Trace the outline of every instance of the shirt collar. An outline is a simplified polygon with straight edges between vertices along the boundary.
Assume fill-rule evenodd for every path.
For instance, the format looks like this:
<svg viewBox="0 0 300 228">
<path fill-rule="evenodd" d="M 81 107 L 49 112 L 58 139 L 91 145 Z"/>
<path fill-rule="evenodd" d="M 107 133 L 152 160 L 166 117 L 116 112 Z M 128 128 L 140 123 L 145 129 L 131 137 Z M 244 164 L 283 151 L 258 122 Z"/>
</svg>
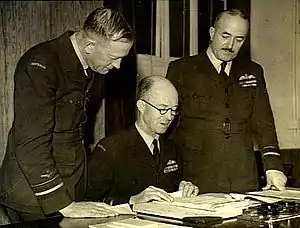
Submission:
<svg viewBox="0 0 300 228">
<path fill-rule="evenodd" d="M 76 54 L 79 59 L 81 64 L 82 64 L 83 69 L 85 70 L 89 67 L 85 60 L 84 59 L 79 48 L 75 35 L 77 33 L 74 33 L 74 34 L 70 36 L 70 39 Z"/>
<path fill-rule="evenodd" d="M 151 153 L 153 153 L 153 143 L 152 145 L 154 138 L 150 135 L 148 134 L 144 131 L 138 126 L 137 122 L 135 122 L 135 126 L 137 130 L 145 142 L 149 149 L 150 149 Z M 160 150 L 160 145 L 159 140 L 158 143 L 158 147 Z M 158 140 L 159 136 L 156 139 Z"/>
<path fill-rule="evenodd" d="M 221 70 L 221 63 L 224 62 L 216 58 L 213 52 L 212 51 L 211 47 L 209 46 L 206 52 L 207 55 L 209 59 L 219 74 Z M 232 61 L 228 61 L 226 66 L 225 71 L 227 75 L 229 75 L 232 63 Z"/>
</svg>

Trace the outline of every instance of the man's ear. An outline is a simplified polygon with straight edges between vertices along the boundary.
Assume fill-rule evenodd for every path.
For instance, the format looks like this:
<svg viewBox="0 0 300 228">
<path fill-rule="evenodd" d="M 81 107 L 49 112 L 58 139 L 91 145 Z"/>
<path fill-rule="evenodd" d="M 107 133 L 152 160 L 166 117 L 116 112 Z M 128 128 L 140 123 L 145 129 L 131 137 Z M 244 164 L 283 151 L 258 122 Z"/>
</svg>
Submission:
<svg viewBox="0 0 300 228">
<path fill-rule="evenodd" d="M 214 27 L 210 27 L 209 30 L 210 40 L 213 40 L 213 38 L 215 34 L 215 28 Z"/>
<path fill-rule="evenodd" d="M 87 54 L 89 54 L 93 52 L 96 44 L 96 42 L 90 39 L 87 39 L 85 43 L 85 45 L 84 49 Z"/>
<path fill-rule="evenodd" d="M 145 103 L 141 100 L 139 100 L 136 102 L 137 108 L 139 111 L 139 112 L 144 113 L 145 107 Z"/>
</svg>

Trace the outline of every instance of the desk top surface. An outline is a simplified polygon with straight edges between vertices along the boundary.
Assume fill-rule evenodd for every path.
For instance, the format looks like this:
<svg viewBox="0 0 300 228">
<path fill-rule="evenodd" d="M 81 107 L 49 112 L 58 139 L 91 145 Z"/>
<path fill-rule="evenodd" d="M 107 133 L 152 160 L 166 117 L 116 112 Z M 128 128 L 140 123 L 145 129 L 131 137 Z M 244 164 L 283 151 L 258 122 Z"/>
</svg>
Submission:
<svg viewBox="0 0 300 228">
<path fill-rule="evenodd" d="M 119 215 L 121 216 L 106 218 L 90 218 L 80 219 L 64 218 L 60 216 L 29 222 L 24 223 L 20 224 L 14 224 L 1 226 L 1 228 L 30 228 L 87 228 L 93 224 L 106 223 L 125 219 L 134 217 L 131 215 Z M 270 227 L 268 224 L 260 225 L 256 223 L 247 222 L 243 221 L 239 221 L 235 219 L 224 222 L 223 224 L 219 224 L 212 227 L 223 228 L 235 228 L 246 227 L 250 228 L 263 227 Z M 274 227 L 300 227 L 300 219 L 294 219 L 287 221 L 283 221 L 276 223 Z M 176 227 L 180 227 L 178 223 Z M 203 227 L 205 226 L 197 226 L 199 227 Z"/>
</svg>

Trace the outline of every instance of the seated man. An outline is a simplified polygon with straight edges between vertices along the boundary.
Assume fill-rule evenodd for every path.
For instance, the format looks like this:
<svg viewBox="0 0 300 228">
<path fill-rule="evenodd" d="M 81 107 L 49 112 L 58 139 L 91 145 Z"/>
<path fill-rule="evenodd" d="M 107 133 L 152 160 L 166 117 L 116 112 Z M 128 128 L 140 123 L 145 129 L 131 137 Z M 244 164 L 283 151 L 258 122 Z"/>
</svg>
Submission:
<svg viewBox="0 0 300 228">
<path fill-rule="evenodd" d="M 131 204 L 147 202 L 152 200 L 163 201 L 172 201 L 173 199 L 167 192 L 177 191 L 178 189 L 183 191 L 183 196 L 193 196 L 197 195 L 199 191 L 197 187 L 188 181 L 182 181 L 182 172 L 181 155 L 180 151 L 171 140 L 162 135 L 170 125 L 174 118 L 178 113 L 178 94 L 175 88 L 169 80 L 163 77 L 151 76 L 141 80 L 138 86 L 136 102 L 137 108 L 137 119 L 135 125 L 117 135 L 105 138 L 99 141 L 93 153 L 90 155 L 88 167 L 88 188 L 87 195 L 88 200 L 102 200 L 111 205 L 129 202 Z"/>
</svg>

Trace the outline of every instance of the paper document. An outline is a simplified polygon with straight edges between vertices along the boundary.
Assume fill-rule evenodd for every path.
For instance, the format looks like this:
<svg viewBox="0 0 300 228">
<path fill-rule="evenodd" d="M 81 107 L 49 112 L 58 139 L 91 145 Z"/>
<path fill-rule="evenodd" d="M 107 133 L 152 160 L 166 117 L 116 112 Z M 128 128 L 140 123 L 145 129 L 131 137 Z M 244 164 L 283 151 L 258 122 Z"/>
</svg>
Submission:
<svg viewBox="0 0 300 228">
<path fill-rule="evenodd" d="M 182 197 L 183 191 L 181 190 L 179 191 L 178 191 L 170 193 L 168 194 L 171 195 L 173 197 Z"/>
<path fill-rule="evenodd" d="M 203 194 L 193 197 L 174 197 L 174 201 L 172 202 L 158 202 L 156 203 L 175 206 L 191 208 L 211 211 L 215 211 L 216 207 L 217 207 L 226 203 L 230 203 L 240 201 L 233 198 L 228 194 L 218 193 L 205 193 L 207 194 Z"/>
<path fill-rule="evenodd" d="M 125 203 L 127 204 L 123 204 L 112 206 L 111 205 L 109 209 L 120 214 L 121 215 L 135 215 L 136 213 L 132 211 L 129 205 L 130 204 Z"/>
<path fill-rule="evenodd" d="M 151 221 L 135 218 L 129 218 L 131 219 L 126 219 L 108 223 L 104 224 L 101 224 L 89 225 L 89 228 L 121 228 L 119 227 L 126 228 L 135 228 L 139 227 L 148 228 L 173 228 L 178 227 L 182 228 L 182 226 L 178 226 L 169 224 L 162 223 Z"/>
<path fill-rule="evenodd" d="M 287 189 L 283 191 L 273 190 L 266 190 L 260 191 L 248 192 L 247 194 L 258 196 L 271 197 L 275 198 L 284 199 L 300 200 L 300 189 L 294 188 L 285 188 Z"/>
<path fill-rule="evenodd" d="M 248 194 L 231 193 L 230 194 L 233 198 L 242 200 L 249 199 L 258 200 L 259 202 L 266 203 L 275 203 L 283 200 L 281 199 L 272 197 L 256 195 Z"/>
<path fill-rule="evenodd" d="M 136 213 L 132 211 L 128 203 L 112 206 L 105 204 L 102 202 L 90 202 L 93 203 L 95 205 L 99 205 L 99 207 L 104 207 L 108 209 L 109 210 L 119 213 L 121 215 L 136 215 Z"/>
<path fill-rule="evenodd" d="M 228 218 L 235 217 L 242 214 L 243 209 L 247 208 L 251 206 L 256 206 L 261 204 L 256 201 L 235 199 L 228 194 L 218 193 L 208 193 L 204 194 L 201 194 L 195 197 L 175 197 L 173 202 L 160 202 L 154 201 L 149 203 L 135 204 L 132 210 L 139 213 L 144 213 L 159 216 L 164 216 L 174 218 L 181 219 L 185 217 L 200 216 L 220 216 L 223 218 Z"/>
</svg>

